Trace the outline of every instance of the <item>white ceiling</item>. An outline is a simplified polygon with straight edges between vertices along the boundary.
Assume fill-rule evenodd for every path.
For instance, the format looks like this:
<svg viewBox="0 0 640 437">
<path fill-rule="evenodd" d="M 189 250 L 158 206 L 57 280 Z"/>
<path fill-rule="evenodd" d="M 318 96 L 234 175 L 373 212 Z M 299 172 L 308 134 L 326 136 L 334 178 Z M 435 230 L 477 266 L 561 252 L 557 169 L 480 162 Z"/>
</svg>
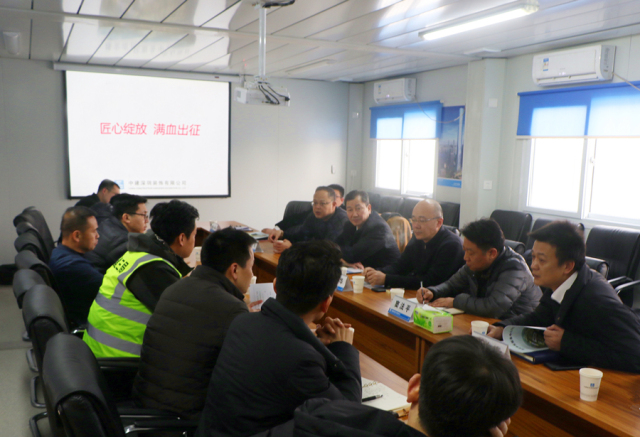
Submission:
<svg viewBox="0 0 640 437">
<path fill-rule="evenodd" d="M 509 3 L 514 0 L 296 0 L 292 6 L 269 8 L 267 19 L 267 75 L 271 77 L 288 77 L 321 80 L 365 81 L 464 64 L 479 57 L 508 57 L 640 33 L 640 0 L 539 0 L 540 11 L 528 16 L 488 27 L 432 41 L 423 41 L 417 33 L 424 28 L 479 14 L 488 9 Z M 85 64 L 229 74 L 258 74 L 258 12 L 249 0 L 0 0 L 0 32 L 20 32 L 20 51 L 18 55 L 10 55 L 0 40 L 0 57 L 56 61 Z M 286 72 L 315 62 L 320 64 L 302 71 Z M 484 48 L 501 51 L 494 53 L 478 51 Z"/>
</svg>

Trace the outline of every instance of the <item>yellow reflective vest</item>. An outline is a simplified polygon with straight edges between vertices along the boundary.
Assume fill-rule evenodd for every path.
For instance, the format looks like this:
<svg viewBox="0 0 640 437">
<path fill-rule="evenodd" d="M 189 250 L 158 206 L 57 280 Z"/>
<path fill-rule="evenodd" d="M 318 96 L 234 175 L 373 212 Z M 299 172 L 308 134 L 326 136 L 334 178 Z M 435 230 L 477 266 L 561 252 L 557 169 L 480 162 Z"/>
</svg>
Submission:
<svg viewBox="0 0 640 437">
<path fill-rule="evenodd" d="M 142 252 L 126 252 L 116 263 L 107 270 L 100 289 L 90 309 L 87 328 L 82 339 L 89 345 L 97 358 L 108 357 L 139 357 L 144 334 L 147 323 L 152 313 L 143 303 L 139 301 L 127 287 L 127 282 L 133 273 L 139 268 L 151 262 L 164 262 L 170 265 L 182 276 L 178 270 L 168 261 L 161 257 Z"/>
</svg>

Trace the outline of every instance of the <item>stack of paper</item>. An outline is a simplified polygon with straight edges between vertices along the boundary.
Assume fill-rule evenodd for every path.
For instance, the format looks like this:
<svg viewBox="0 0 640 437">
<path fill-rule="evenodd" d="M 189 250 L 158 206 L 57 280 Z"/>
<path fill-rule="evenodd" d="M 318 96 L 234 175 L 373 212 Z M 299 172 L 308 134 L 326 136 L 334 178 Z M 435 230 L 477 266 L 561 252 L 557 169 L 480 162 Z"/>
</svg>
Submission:
<svg viewBox="0 0 640 437">
<path fill-rule="evenodd" d="M 250 302 L 255 302 L 261 300 L 264 302 L 271 297 L 275 298 L 276 294 L 273 287 L 273 282 L 268 283 L 252 284 L 249 289 L 250 297 Z M 261 304 L 254 308 L 260 310 L 262 305 Z"/>
</svg>

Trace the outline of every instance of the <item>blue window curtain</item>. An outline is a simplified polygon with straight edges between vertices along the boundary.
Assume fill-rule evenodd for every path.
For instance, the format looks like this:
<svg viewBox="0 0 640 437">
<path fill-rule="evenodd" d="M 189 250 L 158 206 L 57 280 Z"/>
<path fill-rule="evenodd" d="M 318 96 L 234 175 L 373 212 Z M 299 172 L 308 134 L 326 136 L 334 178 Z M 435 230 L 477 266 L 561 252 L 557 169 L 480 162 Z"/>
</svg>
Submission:
<svg viewBox="0 0 640 437">
<path fill-rule="evenodd" d="M 377 107 L 371 107 L 371 116 L 370 137 L 374 139 L 431 139 L 439 137 L 441 126 L 442 103 L 438 101 L 432 101 L 430 102 L 424 102 L 408 104 Z"/>
<path fill-rule="evenodd" d="M 519 93 L 520 105 L 517 135 L 539 137 L 543 136 L 556 137 L 597 136 L 640 136 L 640 123 L 637 118 L 640 113 L 640 91 L 624 83 L 611 84 Z M 633 82 L 637 87 L 640 82 Z"/>
</svg>

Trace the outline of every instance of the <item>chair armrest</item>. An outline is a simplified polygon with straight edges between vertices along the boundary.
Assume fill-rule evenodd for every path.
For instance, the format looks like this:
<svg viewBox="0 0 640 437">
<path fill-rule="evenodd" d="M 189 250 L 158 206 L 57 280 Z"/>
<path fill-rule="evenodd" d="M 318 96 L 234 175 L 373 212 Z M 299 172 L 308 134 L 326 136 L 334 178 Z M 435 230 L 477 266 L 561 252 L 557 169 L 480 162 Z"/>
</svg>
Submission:
<svg viewBox="0 0 640 437">
<path fill-rule="evenodd" d="M 139 358 L 99 358 L 97 361 L 111 391 L 115 401 L 119 402 L 132 399 L 132 394 L 133 383 L 138 370 L 140 360 Z"/>
<path fill-rule="evenodd" d="M 630 278 L 625 276 L 621 276 L 616 278 L 608 279 L 609 284 L 615 289 L 619 286 L 633 281 L 634 280 Z"/>
<path fill-rule="evenodd" d="M 629 290 L 633 293 L 634 289 L 632 288 L 640 283 L 640 279 L 635 281 L 627 282 L 615 288 L 616 292 L 624 304 L 630 307 L 633 307 L 634 297 L 633 295 L 629 296 L 628 295 Z"/>
<path fill-rule="evenodd" d="M 180 431 L 189 433 L 193 433 L 197 428 L 199 422 L 194 420 L 166 419 L 152 419 L 146 420 L 136 420 L 133 425 L 125 426 L 125 435 L 132 433 L 158 430 L 165 431 Z"/>
</svg>

